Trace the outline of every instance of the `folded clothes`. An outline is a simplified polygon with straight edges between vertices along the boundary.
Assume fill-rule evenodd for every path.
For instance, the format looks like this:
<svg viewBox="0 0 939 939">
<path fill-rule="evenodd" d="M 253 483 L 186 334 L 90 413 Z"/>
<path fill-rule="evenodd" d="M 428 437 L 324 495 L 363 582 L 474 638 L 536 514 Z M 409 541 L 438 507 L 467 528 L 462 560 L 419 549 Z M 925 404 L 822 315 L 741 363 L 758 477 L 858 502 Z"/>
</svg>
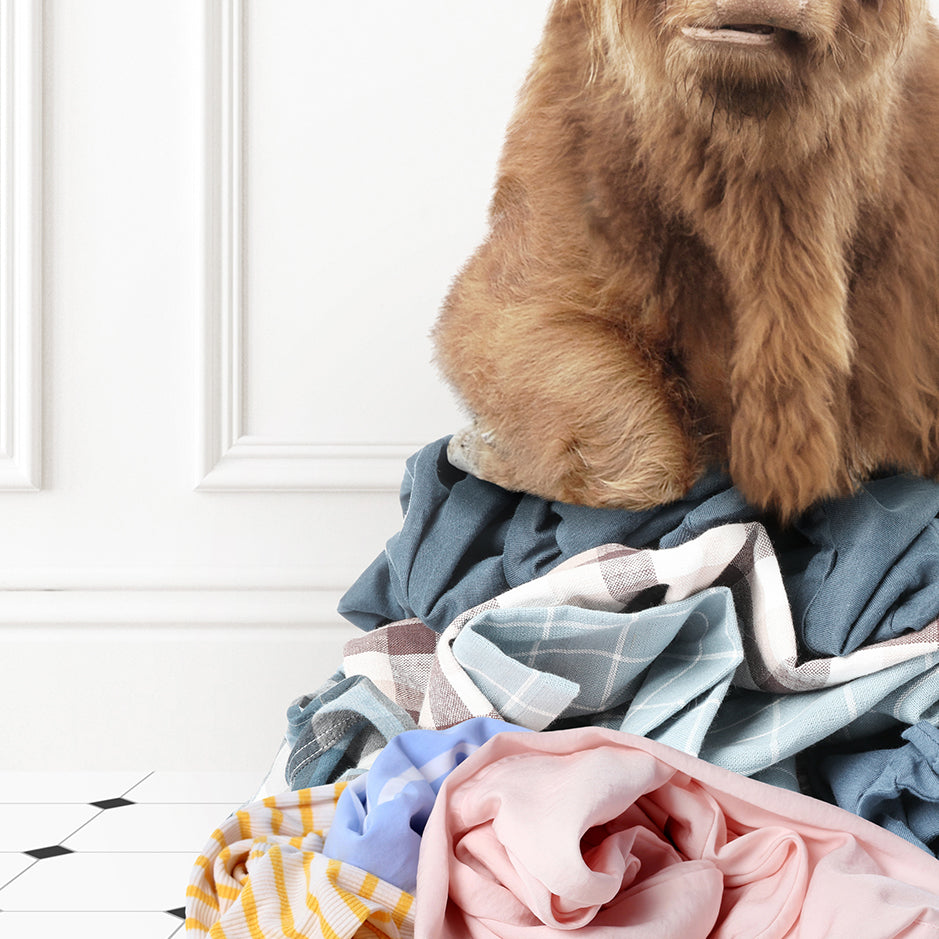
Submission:
<svg viewBox="0 0 939 939">
<path fill-rule="evenodd" d="M 924 720 L 904 730 L 902 737 L 908 743 L 897 748 L 858 753 L 830 755 L 820 760 L 817 771 L 827 782 L 838 805 L 895 833 L 934 855 L 939 855 L 939 729 Z"/>
<path fill-rule="evenodd" d="M 366 773 L 349 784 L 339 797 L 334 818 L 322 850 L 326 856 L 363 868 L 403 890 L 414 893 L 417 886 L 417 870 L 421 836 L 439 790 L 447 776 L 471 754 L 498 733 L 525 730 L 500 720 L 477 718 L 443 731 L 415 730 L 404 732 L 389 743 Z"/>
<path fill-rule="evenodd" d="M 738 936 L 879 939 L 897 936 L 934 938 L 939 930 L 939 862 L 892 834 L 838 808 L 797 794 L 773 789 L 643 738 L 595 728 L 534 734 L 499 734 L 465 760 L 444 782 L 426 826 L 420 850 L 415 938 L 529 939 L 580 932 L 591 937 L 629 936 L 638 939 L 728 939 Z"/>
<path fill-rule="evenodd" d="M 339 611 L 363 630 L 414 617 L 441 633 L 458 615 L 496 595 L 542 575 L 566 559 L 601 544 L 616 543 L 639 547 L 674 547 L 722 524 L 760 520 L 769 533 L 782 569 L 800 645 L 810 655 L 835 656 L 921 628 L 939 615 L 939 484 L 922 478 L 896 476 L 870 481 L 852 497 L 825 502 L 810 510 L 785 531 L 747 505 L 727 477 L 715 471 L 704 476 L 683 500 L 648 511 L 630 512 L 568 505 L 502 489 L 468 475 L 448 464 L 445 438 L 422 449 L 408 460 L 401 492 L 404 523 L 380 555 L 343 597 Z"/>
<path fill-rule="evenodd" d="M 498 717 L 535 730 L 561 726 L 597 725 L 643 734 L 747 775 L 761 773 L 873 712 L 884 722 L 915 723 L 939 699 L 939 623 L 902 638 L 866 646 L 844 657 L 798 661 L 798 645 L 772 545 L 760 524 L 736 524 L 717 527 L 673 549 L 639 550 L 616 545 L 602 546 L 556 566 L 551 572 L 461 614 L 439 635 L 415 619 L 378 628 L 352 639 L 345 647 L 341 683 L 295 702 L 290 714 L 294 746 L 288 762 L 289 785 L 300 788 L 356 773 L 369 764 L 358 755 L 377 753 L 395 733 L 415 727 L 442 729 L 476 716 Z M 340 753 L 344 738 L 357 741 L 351 759 Z M 342 725 L 334 731 L 329 715 L 342 714 Z"/>
<path fill-rule="evenodd" d="M 351 939 L 362 936 L 408 939 L 413 935 L 414 897 L 364 870 L 322 854 L 344 784 L 288 793 L 244 806 L 214 833 L 193 868 L 187 892 L 186 931 L 231 939 L 280 939 L 302 936 L 312 939 Z"/>
</svg>

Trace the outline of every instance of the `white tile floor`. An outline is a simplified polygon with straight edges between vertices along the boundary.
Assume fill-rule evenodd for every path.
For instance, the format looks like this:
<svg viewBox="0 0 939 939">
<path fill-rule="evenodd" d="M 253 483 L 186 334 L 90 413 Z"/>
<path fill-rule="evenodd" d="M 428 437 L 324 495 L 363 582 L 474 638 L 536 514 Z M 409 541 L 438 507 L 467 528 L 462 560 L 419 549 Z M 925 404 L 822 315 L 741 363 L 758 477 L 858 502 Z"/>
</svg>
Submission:
<svg viewBox="0 0 939 939">
<path fill-rule="evenodd" d="M 235 809 L 254 794 L 262 774 L 207 772 L 21 773 L 0 771 L 0 937 L 6 939 L 166 939 L 184 936 L 183 910 L 190 869 L 213 831 Z"/>
</svg>

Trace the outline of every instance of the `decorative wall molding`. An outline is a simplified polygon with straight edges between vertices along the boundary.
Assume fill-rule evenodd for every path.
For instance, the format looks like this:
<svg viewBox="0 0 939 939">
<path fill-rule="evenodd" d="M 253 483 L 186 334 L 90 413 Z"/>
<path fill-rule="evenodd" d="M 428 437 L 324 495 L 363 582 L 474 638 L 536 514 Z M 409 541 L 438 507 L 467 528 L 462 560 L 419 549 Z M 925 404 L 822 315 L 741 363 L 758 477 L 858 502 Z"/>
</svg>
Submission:
<svg viewBox="0 0 939 939">
<path fill-rule="evenodd" d="M 78 589 L 57 591 L 45 589 L 34 591 L 17 591 L 0 594 L 0 634 L 8 639 L 7 627 L 58 626 L 94 628 L 108 626 L 151 628 L 213 626 L 228 630 L 244 627 L 288 627 L 319 632 L 324 628 L 342 630 L 349 639 L 355 632 L 353 625 L 339 623 L 335 608 L 340 594 L 323 594 L 316 591 L 274 591 L 252 590 L 209 591 L 187 590 L 108 590 Z"/>
<path fill-rule="evenodd" d="M 283 491 L 398 491 L 406 460 L 420 445 L 328 445 L 283 443 L 257 437 L 241 436 L 226 448 L 204 476 L 197 488 L 201 490 L 230 491 L 278 490 Z"/>
<path fill-rule="evenodd" d="M 405 459 L 421 445 L 408 442 L 390 445 L 292 441 L 246 435 L 245 430 L 245 132 L 245 0 L 206 0 L 206 60 L 205 267 L 204 314 L 201 339 L 202 399 L 197 490 L 206 491 L 284 491 L 361 490 L 398 491 Z"/>
<path fill-rule="evenodd" d="M 348 638 L 356 631 L 335 612 L 340 598 L 355 577 L 351 572 L 319 570 L 316 577 L 311 571 L 287 568 L 264 570 L 216 570 L 63 568 L 10 570 L 0 572 L 0 627 L 6 637 L 10 628 L 31 626 L 181 628 L 199 626 L 236 628 L 251 627 L 314 628 Z"/>
<path fill-rule="evenodd" d="M 0 490 L 37 491 L 41 484 L 41 300 L 42 60 L 42 0 L 0 0 L 0 201 Z"/>
</svg>

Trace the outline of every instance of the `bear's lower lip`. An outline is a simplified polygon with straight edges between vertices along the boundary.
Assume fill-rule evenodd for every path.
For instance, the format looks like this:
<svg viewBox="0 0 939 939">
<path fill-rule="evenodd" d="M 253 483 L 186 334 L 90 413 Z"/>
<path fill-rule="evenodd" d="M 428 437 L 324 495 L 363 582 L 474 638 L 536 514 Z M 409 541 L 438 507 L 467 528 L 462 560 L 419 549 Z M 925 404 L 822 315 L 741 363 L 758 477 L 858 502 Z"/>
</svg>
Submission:
<svg viewBox="0 0 939 939">
<path fill-rule="evenodd" d="M 734 24 L 714 28 L 699 26 L 683 27 L 681 31 L 685 37 L 694 41 L 741 45 L 749 47 L 764 47 L 776 45 L 782 31 L 768 24 Z"/>
</svg>

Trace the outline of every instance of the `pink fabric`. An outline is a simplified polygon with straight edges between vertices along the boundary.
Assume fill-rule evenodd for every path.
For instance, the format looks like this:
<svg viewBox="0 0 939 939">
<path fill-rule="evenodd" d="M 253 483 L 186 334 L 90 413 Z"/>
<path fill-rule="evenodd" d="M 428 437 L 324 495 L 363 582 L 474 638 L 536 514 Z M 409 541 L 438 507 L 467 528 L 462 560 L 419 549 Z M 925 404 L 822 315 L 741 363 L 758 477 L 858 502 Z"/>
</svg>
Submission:
<svg viewBox="0 0 939 939">
<path fill-rule="evenodd" d="M 504 733 L 492 739 L 452 773 L 441 790 L 423 835 L 417 882 L 416 938 L 537 939 L 577 931 L 594 939 L 705 939 L 774 939 L 780 937 L 879 939 L 898 936 L 939 938 L 939 861 L 893 834 L 833 806 L 740 776 L 644 738 L 596 727 L 536 734 Z"/>
</svg>

